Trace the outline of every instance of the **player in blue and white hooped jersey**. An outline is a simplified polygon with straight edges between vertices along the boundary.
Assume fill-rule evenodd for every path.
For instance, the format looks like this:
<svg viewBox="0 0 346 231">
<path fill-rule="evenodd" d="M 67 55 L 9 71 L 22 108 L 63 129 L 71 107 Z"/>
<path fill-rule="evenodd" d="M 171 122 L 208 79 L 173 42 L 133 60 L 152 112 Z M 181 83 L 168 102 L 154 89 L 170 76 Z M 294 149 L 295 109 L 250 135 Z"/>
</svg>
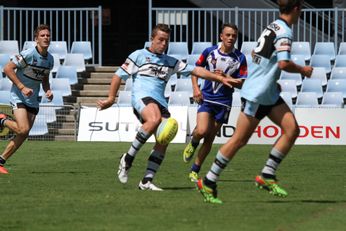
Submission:
<svg viewBox="0 0 346 231">
<path fill-rule="evenodd" d="M 293 38 L 292 33 L 291 26 L 298 21 L 301 11 L 303 0 L 278 0 L 280 13 L 280 17 L 265 28 L 258 40 L 258 44 L 252 53 L 252 58 L 253 62 L 249 69 L 248 77 L 243 84 L 241 92 L 242 100 L 242 109 L 238 118 L 236 130 L 232 137 L 219 149 L 215 160 L 205 178 L 199 181 L 198 185 L 201 191 L 207 200 L 211 202 L 220 203 L 220 200 L 216 196 L 216 183 L 222 171 L 240 148 L 246 144 L 261 120 L 266 116 L 274 123 L 282 129 L 282 133 L 273 146 L 269 154 L 269 157 L 260 175 L 256 176 L 255 183 L 259 188 L 268 190 L 272 195 L 284 197 L 288 195 L 282 187 L 277 184 L 276 175 L 276 171 L 280 163 L 290 150 L 299 134 L 299 128 L 294 115 L 280 96 L 280 90 L 277 81 L 280 75 L 281 70 L 292 72 L 299 73 L 307 77 L 311 76 L 312 70 L 312 66 L 300 66 L 291 61 L 290 56 L 291 43 Z"/>
<path fill-rule="evenodd" d="M 50 29 L 48 25 L 43 24 L 38 26 L 34 32 L 35 40 L 37 44 L 35 47 L 24 51 L 17 55 L 4 67 L 4 71 L 13 84 L 11 90 L 11 103 L 15 120 L 11 120 L 7 115 L 0 113 L 0 126 L 6 126 L 16 134 L 15 138 L 11 140 L 0 157 L 0 168 L 2 168 L 8 158 L 20 147 L 27 137 L 37 115 L 39 110 L 39 104 L 38 100 L 41 83 L 46 97 L 52 101 L 53 95 L 50 89 L 49 79 L 49 75 L 54 63 L 53 56 L 47 51 L 50 43 Z"/>
<path fill-rule="evenodd" d="M 163 118 L 169 118 L 170 114 L 168 110 L 168 106 L 164 96 L 164 90 L 167 82 L 174 73 L 187 74 L 192 73 L 200 77 L 218 81 L 229 86 L 237 82 L 231 78 L 226 78 L 222 76 L 208 71 L 200 67 L 194 67 L 186 64 L 181 61 L 169 56 L 163 53 L 168 47 L 170 32 L 169 25 L 159 24 L 152 30 L 151 47 L 135 51 L 131 54 L 117 71 L 112 79 L 108 98 L 97 102 L 98 106 L 101 110 L 109 107 L 114 103 L 116 95 L 122 80 L 132 77 L 132 105 L 136 115 L 142 123 L 142 126 L 138 132 L 129 150 L 121 156 L 118 173 L 118 178 L 121 183 L 127 183 L 128 177 L 128 172 L 136 155 L 140 149 L 148 139 L 157 129 Z M 152 190 L 161 191 L 162 189 L 154 185 L 152 181 L 162 162 L 168 145 L 159 144 L 157 141 L 148 160 L 148 166 L 145 174 L 139 185 L 139 189 L 144 190 Z"/>
<path fill-rule="evenodd" d="M 228 122 L 229 115 L 231 110 L 232 102 L 233 89 L 213 81 L 205 80 L 201 91 L 198 85 L 197 77 L 193 75 L 192 79 L 194 92 L 194 100 L 199 103 L 197 117 L 197 123 L 192 135 L 191 141 L 185 148 L 183 152 L 183 158 L 184 162 L 189 162 L 192 158 L 194 153 L 198 146 L 201 139 L 204 139 L 203 143 L 199 150 L 191 169 L 189 177 L 192 182 L 198 180 L 198 174 L 203 163 L 211 148 L 213 142 L 217 133 L 223 124 Z M 222 42 L 218 45 L 213 46 L 205 49 L 196 63 L 196 66 L 204 67 L 208 70 L 232 76 L 234 78 L 244 80 L 247 76 L 247 65 L 245 55 L 238 50 L 234 46 L 237 40 L 238 30 L 237 25 L 228 24 L 224 24 L 221 29 L 220 38 Z M 242 83 L 235 87 L 240 88 Z"/>
</svg>

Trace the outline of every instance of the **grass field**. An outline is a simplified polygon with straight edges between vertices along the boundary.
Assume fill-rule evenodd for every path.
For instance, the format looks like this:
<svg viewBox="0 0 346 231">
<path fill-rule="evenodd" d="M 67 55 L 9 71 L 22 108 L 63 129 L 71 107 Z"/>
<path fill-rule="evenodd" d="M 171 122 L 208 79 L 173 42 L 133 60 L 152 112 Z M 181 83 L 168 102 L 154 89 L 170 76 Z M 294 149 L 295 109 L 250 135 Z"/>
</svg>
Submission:
<svg viewBox="0 0 346 231">
<path fill-rule="evenodd" d="M 184 164 L 180 153 L 184 146 L 176 144 L 169 147 L 168 154 L 155 180 L 156 185 L 164 188 L 165 192 L 143 192 L 136 188 L 146 168 L 146 159 L 153 144 L 146 144 L 138 155 L 131 170 L 128 184 L 122 185 L 116 179 L 116 170 L 120 154 L 128 150 L 130 143 L 113 143 L 89 142 L 85 143 L 69 142 L 50 142 L 28 141 L 8 162 L 9 175 L 0 175 L 0 227 L 0 231 L 19 230 L 41 231 L 58 230 L 151 230 L 281 230 L 305 230 L 346 230 L 346 184 L 345 177 L 346 163 L 345 146 L 296 146 L 281 165 L 277 175 L 289 193 L 288 198 L 276 198 L 263 191 L 258 191 L 254 186 L 254 177 L 261 169 L 266 159 L 270 146 L 264 145 L 248 145 L 240 151 L 222 175 L 219 184 L 219 197 L 224 201 L 223 205 L 206 204 L 187 177 L 189 165 Z M 203 175 L 208 170 L 218 147 L 216 144 L 202 171 Z M 5 148 L 6 142 L 0 142 L 0 149 Z"/>
</svg>

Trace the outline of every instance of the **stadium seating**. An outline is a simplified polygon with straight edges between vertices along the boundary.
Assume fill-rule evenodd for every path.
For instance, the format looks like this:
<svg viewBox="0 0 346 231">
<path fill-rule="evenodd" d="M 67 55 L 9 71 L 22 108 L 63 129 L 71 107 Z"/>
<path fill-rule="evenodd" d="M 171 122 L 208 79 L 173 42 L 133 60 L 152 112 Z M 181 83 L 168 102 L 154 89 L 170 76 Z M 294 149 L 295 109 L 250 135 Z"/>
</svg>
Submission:
<svg viewBox="0 0 346 231">
<path fill-rule="evenodd" d="M 50 54 L 52 55 L 54 59 L 54 63 L 53 68 L 51 71 L 51 72 L 56 73 L 58 69 L 59 66 L 61 66 L 59 55 L 59 54 L 54 53 Z"/>
<path fill-rule="evenodd" d="M 52 90 L 53 95 L 53 99 L 50 101 L 47 100 L 49 99 L 44 96 L 42 96 L 41 100 L 41 104 L 47 105 L 54 106 L 55 109 L 61 109 L 64 104 L 63 95 L 61 91 L 57 90 Z"/>
<path fill-rule="evenodd" d="M 42 103 L 39 106 L 39 111 L 38 115 L 44 115 L 46 120 L 46 123 L 49 123 L 56 122 L 57 118 L 56 114 L 56 110 L 55 110 L 54 106 L 48 104 Z"/>
<path fill-rule="evenodd" d="M 294 55 L 303 55 L 305 59 L 305 61 L 309 61 L 311 57 L 311 49 L 310 44 L 309 42 L 295 41 L 297 42 L 292 42 L 291 50 L 291 54 Z"/>
<path fill-rule="evenodd" d="M 294 80 L 296 81 L 296 85 L 297 87 L 302 85 L 302 76 L 298 73 L 293 73 L 282 71 L 280 76 L 280 80 Z"/>
<path fill-rule="evenodd" d="M 318 102 L 318 98 L 316 93 L 314 92 L 301 92 L 299 93 L 298 93 L 296 105 L 294 106 L 299 107 L 317 107 L 319 106 Z"/>
<path fill-rule="evenodd" d="M 66 41 L 51 41 L 50 45 L 48 49 L 48 50 L 50 53 L 54 53 L 59 54 L 59 56 L 60 60 L 64 60 L 68 51 L 67 50 L 67 45 Z"/>
<path fill-rule="evenodd" d="M 341 42 L 339 46 L 338 55 L 346 55 L 346 42 Z"/>
<path fill-rule="evenodd" d="M 327 85 L 327 75 L 325 69 L 320 67 L 315 67 L 313 70 L 312 74 L 310 78 L 311 79 L 320 79 L 321 81 L 321 83 L 323 87 Z"/>
<path fill-rule="evenodd" d="M 325 92 L 323 96 L 322 102 L 320 106 L 322 107 L 335 108 L 342 108 L 344 107 L 344 103 L 343 96 L 342 92 Z"/>
<path fill-rule="evenodd" d="M 83 54 L 72 54 L 68 53 L 67 55 L 66 53 L 65 61 L 64 59 L 63 65 L 68 66 L 75 66 L 78 73 L 80 72 L 84 72 L 86 69 L 85 65 L 84 58 Z"/>
<path fill-rule="evenodd" d="M 64 96 L 68 96 L 72 95 L 71 87 L 68 79 L 66 78 L 52 78 L 51 81 L 50 86 L 52 91 L 61 91 L 62 95 Z"/>
<path fill-rule="evenodd" d="M 177 79 L 177 82 L 175 87 L 175 91 L 183 91 L 190 92 L 190 96 L 191 98 L 193 93 L 192 91 L 193 87 L 192 89 L 192 82 L 190 78 L 184 78 L 182 79 Z"/>
<path fill-rule="evenodd" d="M 189 56 L 188 54 L 187 63 L 194 66 L 195 64 L 198 60 L 200 56 L 200 53 L 199 55 L 197 54 L 190 54 Z"/>
<path fill-rule="evenodd" d="M 203 51 L 207 48 L 212 46 L 212 43 L 210 42 L 193 42 L 192 47 L 191 55 L 201 55 Z"/>
<path fill-rule="evenodd" d="M 39 115 L 37 115 L 32 128 L 31 129 L 29 133 L 29 136 L 35 136 L 44 135 L 48 133 L 47 119 L 45 115 L 37 114 Z"/>
<path fill-rule="evenodd" d="M 334 61 L 336 56 L 335 47 L 335 46 L 333 42 L 317 42 L 316 41 L 314 50 L 313 55 L 325 55 L 329 56 L 330 60 L 330 61 Z"/>
<path fill-rule="evenodd" d="M 188 47 L 186 42 L 170 42 L 168 48 L 167 54 L 171 56 L 173 56 L 180 60 L 187 60 L 189 54 Z"/>
<path fill-rule="evenodd" d="M 334 67 L 332 70 L 330 77 L 330 79 L 346 79 L 346 67 Z"/>
<path fill-rule="evenodd" d="M 307 78 L 303 80 L 302 85 L 301 92 L 305 93 L 308 92 L 312 92 L 316 93 L 317 98 L 322 98 L 323 96 L 322 80 L 315 78 L 317 79 L 309 79 Z"/>
<path fill-rule="evenodd" d="M 0 78 L 0 90 L 3 91 L 10 91 L 12 87 L 12 81 L 7 78 Z"/>
<path fill-rule="evenodd" d="M 245 55 L 247 63 L 247 65 L 249 68 L 252 64 L 252 55 L 250 54 L 246 54 L 248 55 Z"/>
<path fill-rule="evenodd" d="M 118 95 L 117 104 L 120 106 L 131 106 L 131 91 L 119 91 Z"/>
<path fill-rule="evenodd" d="M 326 55 L 322 55 L 316 54 L 311 56 L 310 65 L 315 68 L 316 67 L 321 67 L 325 68 L 326 73 L 329 74 L 331 73 L 331 69 L 332 69 L 331 65 L 330 56 Z"/>
<path fill-rule="evenodd" d="M 285 101 L 288 106 L 292 108 L 293 105 L 292 96 L 290 92 L 281 92 L 280 95 L 284 101 Z"/>
<path fill-rule="evenodd" d="M 5 66 L 10 60 L 10 55 L 8 54 L 1 54 L 0 52 L 0 71 L 3 73 L 4 72 L 3 69 Z"/>
<path fill-rule="evenodd" d="M 174 91 L 173 93 L 172 91 L 168 101 L 168 105 L 185 106 L 189 106 L 190 104 L 190 92 L 186 91 Z"/>
<path fill-rule="evenodd" d="M 55 78 L 65 78 L 69 80 L 69 84 L 72 85 L 76 84 L 78 83 L 77 70 L 75 66 L 67 66 L 61 65 L 63 66 L 59 66 L 56 74 Z"/>
<path fill-rule="evenodd" d="M 337 55 L 335 59 L 334 68 L 337 67 L 346 67 L 346 54 L 342 55 Z"/>
<path fill-rule="evenodd" d="M 328 81 L 326 92 L 342 92 L 344 100 L 345 98 L 346 100 L 346 80 L 344 79 L 332 79 Z"/>
<path fill-rule="evenodd" d="M 177 74 L 173 74 L 173 76 L 172 74 L 169 80 L 168 79 L 167 85 L 169 85 L 171 89 L 171 90 L 175 89 L 175 87 L 177 83 L 177 78 L 178 80 Z"/>
<path fill-rule="evenodd" d="M 257 46 L 257 41 L 244 41 L 242 44 L 241 49 L 240 51 L 245 55 L 251 55 L 252 50 Z"/>
<path fill-rule="evenodd" d="M 74 41 L 72 44 L 71 48 L 71 52 L 69 53 L 77 54 L 75 53 L 79 53 L 83 54 L 85 62 L 86 61 L 91 60 L 93 56 L 92 54 L 92 50 L 90 41 Z"/>
<path fill-rule="evenodd" d="M 305 56 L 303 55 L 291 55 L 291 60 L 295 63 L 299 65 L 304 66 L 306 65 L 305 58 Z"/>
<path fill-rule="evenodd" d="M 7 54 L 11 57 L 15 57 L 13 56 L 19 54 L 19 50 L 18 41 L 16 40 L 0 40 L 0 54 Z"/>
<path fill-rule="evenodd" d="M 281 91 L 284 92 L 290 92 L 292 97 L 292 98 L 296 98 L 298 93 L 297 91 L 296 82 L 295 80 L 290 80 L 286 79 L 284 80 L 279 80 L 278 83 L 281 87 Z"/>
<path fill-rule="evenodd" d="M 22 51 L 23 51 L 36 46 L 36 42 L 34 41 L 25 41 L 23 45 Z"/>
<path fill-rule="evenodd" d="M 5 90 L 0 90 L 0 104 L 3 104 L 10 105 L 11 95 L 10 96 L 10 91 L 7 90 L 3 91 Z"/>
</svg>

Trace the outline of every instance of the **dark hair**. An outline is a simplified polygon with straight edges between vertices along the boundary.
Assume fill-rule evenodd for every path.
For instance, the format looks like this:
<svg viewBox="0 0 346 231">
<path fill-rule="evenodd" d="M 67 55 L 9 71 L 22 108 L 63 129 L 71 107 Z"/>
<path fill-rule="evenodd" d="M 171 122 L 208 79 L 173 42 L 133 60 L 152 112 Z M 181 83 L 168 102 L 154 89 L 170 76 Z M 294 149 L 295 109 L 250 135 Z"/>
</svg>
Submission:
<svg viewBox="0 0 346 231">
<path fill-rule="evenodd" d="M 235 24 L 225 23 L 223 24 L 222 24 L 221 28 L 221 32 L 219 33 L 222 33 L 225 28 L 228 27 L 232 28 L 233 30 L 238 31 L 238 28 Z"/>
<path fill-rule="evenodd" d="M 166 33 L 170 34 L 171 30 L 169 26 L 166 24 L 158 24 L 153 28 L 152 32 L 151 37 L 154 37 L 157 33 L 158 31 L 162 31 Z"/>
<path fill-rule="evenodd" d="M 294 8 L 294 7 L 298 7 L 301 8 L 303 4 L 304 0 L 277 0 L 277 2 L 279 6 L 279 10 L 281 14 L 286 14 L 291 12 Z"/>
<path fill-rule="evenodd" d="M 45 24 L 41 24 L 38 26 L 37 27 L 34 32 L 34 38 L 37 38 L 40 31 L 44 30 L 48 30 L 50 33 L 50 29 L 49 25 Z"/>
</svg>

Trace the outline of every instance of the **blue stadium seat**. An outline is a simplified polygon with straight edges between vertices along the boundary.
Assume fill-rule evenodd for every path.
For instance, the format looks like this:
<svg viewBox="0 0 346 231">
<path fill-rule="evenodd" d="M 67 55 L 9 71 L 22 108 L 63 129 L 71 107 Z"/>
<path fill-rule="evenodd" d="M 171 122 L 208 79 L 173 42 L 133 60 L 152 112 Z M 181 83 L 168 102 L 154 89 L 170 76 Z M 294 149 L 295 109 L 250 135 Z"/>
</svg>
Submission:
<svg viewBox="0 0 346 231">
<path fill-rule="evenodd" d="M 346 55 L 346 42 L 341 42 L 339 46 L 338 55 Z"/>
<path fill-rule="evenodd" d="M 301 74 L 297 73 L 292 73 L 284 71 L 282 71 L 280 75 L 280 80 L 295 80 L 296 82 L 296 86 L 301 86 L 302 82 L 302 78 Z"/>
<path fill-rule="evenodd" d="M 37 114 L 39 115 L 37 115 L 32 128 L 31 129 L 29 133 L 29 136 L 36 136 L 48 134 L 48 132 L 47 119 L 45 115 Z"/>
<path fill-rule="evenodd" d="M 316 93 L 314 92 L 299 92 L 297 97 L 297 101 L 295 105 L 297 107 L 317 107 L 319 106 L 318 102 L 318 98 Z"/>
<path fill-rule="evenodd" d="M 326 86 L 327 84 L 327 75 L 325 69 L 326 68 L 319 67 L 315 67 L 313 70 L 312 74 L 310 78 L 311 79 L 320 79 L 321 81 L 322 86 Z"/>
<path fill-rule="evenodd" d="M 207 48 L 212 46 L 212 43 L 210 42 L 193 42 L 192 47 L 191 55 L 201 55 L 203 51 Z"/>
<path fill-rule="evenodd" d="M 306 65 L 305 58 L 305 56 L 303 55 L 291 55 L 291 60 L 295 63 L 299 65 L 304 66 Z"/>
<path fill-rule="evenodd" d="M 1 54 L 0 52 L 0 70 L 3 74 L 3 69 L 6 64 L 10 61 L 10 55 L 8 54 Z"/>
<path fill-rule="evenodd" d="M 336 56 L 335 47 L 334 42 L 316 42 L 315 45 L 314 51 L 313 55 L 328 55 L 330 59 L 330 61 L 334 61 Z"/>
<path fill-rule="evenodd" d="M 199 55 L 197 54 L 190 54 L 189 56 L 188 54 L 187 63 L 194 66 L 195 66 L 195 64 L 198 60 L 200 56 L 200 53 Z"/>
<path fill-rule="evenodd" d="M 174 91 L 173 93 L 172 91 L 168 101 L 168 105 L 185 106 L 189 106 L 190 104 L 190 92 L 184 91 Z"/>
<path fill-rule="evenodd" d="M 337 67 L 346 67 L 346 54 L 342 55 L 337 55 L 335 59 L 334 68 Z"/>
<path fill-rule="evenodd" d="M 305 61 L 309 61 L 311 57 L 311 49 L 310 44 L 309 42 L 295 41 L 297 42 L 292 42 L 291 50 L 291 54 L 294 55 L 303 55 L 305 60 Z"/>
<path fill-rule="evenodd" d="M 282 98 L 291 109 L 293 105 L 292 94 L 289 92 L 281 92 L 280 95 Z"/>
<path fill-rule="evenodd" d="M 310 65 L 315 68 L 316 67 L 321 67 L 325 68 L 326 73 L 329 74 L 331 73 L 331 69 L 332 69 L 331 65 L 330 56 L 326 55 L 313 55 L 311 56 Z"/>
<path fill-rule="evenodd" d="M 64 96 L 68 96 L 72 95 L 71 87 L 68 79 L 66 78 L 54 78 L 49 81 L 51 81 L 50 86 L 52 91 L 61 91 L 62 95 Z"/>
<path fill-rule="evenodd" d="M 23 45 L 22 51 L 23 51 L 36 46 L 36 41 L 25 41 Z"/>
<path fill-rule="evenodd" d="M 151 41 L 146 41 L 144 44 L 144 48 L 149 48 L 151 45 Z"/>
<path fill-rule="evenodd" d="M 64 65 L 60 66 L 59 65 L 55 78 L 65 78 L 69 80 L 69 84 L 72 85 L 76 84 L 78 83 L 77 70 L 75 66 L 62 66 Z"/>
<path fill-rule="evenodd" d="M 187 60 L 189 53 L 188 49 L 187 42 L 170 42 L 168 48 L 167 54 L 171 56 L 174 56 L 180 60 Z M 178 58 L 179 57 L 181 58 Z"/>
<path fill-rule="evenodd" d="M 346 67 L 334 67 L 332 70 L 330 77 L 330 79 L 345 79 L 346 81 Z"/>
<path fill-rule="evenodd" d="M 0 90 L 0 104 L 10 105 L 11 96 L 10 91 L 7 90 L 3 91 L 5 90 Z"/>
<path fill-rule="evenodd" d="M 302 83 L 302 84 L 301 92 L 305 93 L 308 92 L 312 92 L 316 93 L 317 98 L 321 98 L 323 97 L 323 93 L 322 82 L 320 79 L 311 79 L 305 78 Z"/>
<path fill-rule="evenodd" d="M 345 98 L 346 100 L 346 80 L 344 79 L 332 79 L 328 81 L 326 92 L 342 92 L 344 100 Z"/>
<path fill-rule="evenodd" d="M 0 78 L 0 90 L 3 91 L 10 91 L 12 87 L 12 81 L 7 78 Z"/>
<path fill-rule="evenodd" d="M 16 40 L 0 40 L 0 54 L 7 54 L 11 57 L 14 57 L 14 55 L 18 55 L 19 53 L 19 48 L 18 41 Z"/>
<path fill-rule="evenodd" d="M 59 54 L 59 56 L 60 60 L 64 60 L 66 56 L 67 52 L 67 45 L 66 41 L 51 41 L 50 45 L 48 49 L 48 50 L 50 53 L 54 53 Z"/>
<path fill-rule="evenodd" d="M 85 62 L 86 61 L 91 60 L 93 56 L 92 54 L 92 50 L 90 41 L 74 41 L 72 44 L 71 49 L 71 53 L 79 53 L 83 54 Z"/>
<path fill-rule="evenodd" d="M 336 108 L 342 108 L 344 107 L 344 103 L 343 96 L 342 92 L 325 92 L 323 96 L 321 107 L 326 107 L 331 108 L 329 107 Z"/>
<path fill-rule="evenodd" d="M 278 80 L 278 83 L 281 87 L 281 92 L 290 92 L 292 97 L 292 98 L 296 98 L 297 96 L 297 88 L 296 81 L 294 80 L 290 80 L 287 79 L 283 80 Z"/>
<path fill-rule="evenodd" d="M 78 73 L 80 72 L 84 72 L 86 69 L 85 65 L 84 58 L 83 54 L 74 54 L 68 53 L 70 54 L 66 54 L 65 59 L 63 63 L 63 65 L 68 66 L 75 66 Z"/>
</svg>

